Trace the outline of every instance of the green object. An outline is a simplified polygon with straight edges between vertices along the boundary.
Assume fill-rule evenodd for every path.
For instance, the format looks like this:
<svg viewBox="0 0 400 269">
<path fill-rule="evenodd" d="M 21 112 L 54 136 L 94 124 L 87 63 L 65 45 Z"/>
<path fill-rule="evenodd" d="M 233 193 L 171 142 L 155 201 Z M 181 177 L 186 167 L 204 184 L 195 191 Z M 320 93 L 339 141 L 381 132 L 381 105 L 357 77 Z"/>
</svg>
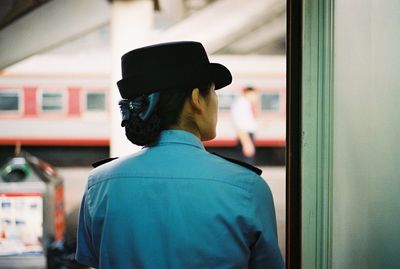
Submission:
<svg viewBox="0 0 400 269">
<path fill-rule="evenodd" d="M 333 1 L 313 0 L 304 2 L 303 37 L 303 73 L 302 96 L 302 127 L 303 131 L 302 144 L 302 260 L 302 268 L 313 269 L 319 269 L 330 268 L 331 258 L 331 188 L 332 138 L 332 69 L 333 65 L 332 56 L 333 51 L 332 36 L 333 19 L 332 14 Z"/>
<path fill-rule="evenodd" d="M 7 164 L 1 171 L 1 175 L 2 179 L 6 182 L 20 182 L 25 180 L 29 175 L 31 171 L 30 167 L 26 164 L 25 160 L 21 158 L 17 158 L 12 162 Z"/>
</svg>

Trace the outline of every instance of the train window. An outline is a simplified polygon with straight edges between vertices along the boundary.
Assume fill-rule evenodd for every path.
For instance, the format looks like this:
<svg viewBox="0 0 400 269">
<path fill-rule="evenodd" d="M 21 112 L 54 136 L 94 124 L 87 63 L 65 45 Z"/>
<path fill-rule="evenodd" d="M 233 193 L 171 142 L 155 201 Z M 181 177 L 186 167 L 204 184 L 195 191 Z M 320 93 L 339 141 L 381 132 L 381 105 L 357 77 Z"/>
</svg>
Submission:
<svg viewBox="0 0 400 269">
<path fill-rule="evenodd" d="M 59 92 L 47 92 L 47 91 L 42 93 L 42 97 L 41 108 L 43 112 L 58 112 L 63 111 L 64 107 L 64 98 L 63 94 Z"/>
<path fill-rule="evenodd" d="M 87 111 L 105 111 L 106 109 L 106 98 L 105 93 L 97 92 L 90 92 L 86 94 L 86 107 Z"/>
<path fill-rule="evenodd" d="M 19 110 L 19 94 L 18 92 L 14 92 L 10 91 L 8 92 L 0 92 L 0 111 L 3 112 L 14 112 Z"/>
<path fill-rule="evenodd" d="M 219 110 L 224 111 L 229 111 L 233 102 L 235 98 L 235 94 L 231 93 L 218 93 L 218 102 Z"/>
<path fill-rule="evenodd" d="M 261 96 L 261 110 L 264 111 L 280 111 L 281 107 L 281 102 L 279 93 L 263 93 Z"/>
</svg>

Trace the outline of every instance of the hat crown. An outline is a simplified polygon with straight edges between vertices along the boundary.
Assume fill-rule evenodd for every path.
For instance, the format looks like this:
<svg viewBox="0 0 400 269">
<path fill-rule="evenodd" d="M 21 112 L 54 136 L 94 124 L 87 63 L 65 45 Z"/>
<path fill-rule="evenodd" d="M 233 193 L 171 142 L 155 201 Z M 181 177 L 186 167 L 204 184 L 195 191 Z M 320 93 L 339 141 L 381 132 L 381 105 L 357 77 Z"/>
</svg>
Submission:
<svg viewBox="0 0 400 269">
<path fill-rule="evenodd" d="M 161 71 L 169 68 L 180 67 L 187 65 L 209 64 L 209 60 L 205 50 L 201 43 L 190 41 L 185 41 L 183 42 L 172 42 L 148 46 L 133 50 L 123 55 L 121 60 L 122 78 L 126 78 L 131 76 L 135 76 L 146 73 Z"/>
<path fill-rule="evenodd" d="M 122 98 L 127 99 L 132 99 L 144 94 L 148 94 L 159 91 L 170 90 L 182 90 L 197 87 L 213 81 L 216 90 L 226 86 L 231 83 L 232 79 L 231 73 L 225 66 L 215 63 L 210 63 L 206 51 L 201 43 L 192 41 L 183 41 L 158 44 L 140 48 L 133 50 L 123 55 L 121 60 L 122 68 L 122 79 L 117 82 L 118 87 Z"/>
</svg>

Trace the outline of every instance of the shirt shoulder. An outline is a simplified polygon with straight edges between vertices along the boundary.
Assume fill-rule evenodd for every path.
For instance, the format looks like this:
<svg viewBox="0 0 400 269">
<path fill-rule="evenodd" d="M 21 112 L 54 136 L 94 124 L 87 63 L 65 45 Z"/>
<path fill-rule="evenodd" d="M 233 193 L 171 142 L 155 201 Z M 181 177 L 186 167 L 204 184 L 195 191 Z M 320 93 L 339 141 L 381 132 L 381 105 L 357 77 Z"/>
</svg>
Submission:
<svg viewBox="0 0 400 269">
<path fill-rule="evenodd" d="M 255 183 L 254 181 L 260 178 L 261 170 L 249 164 L 223 156 L 210 153 L 204 150 L 200 150 L 194 147 L 188 147 L 184 146 L 179 148 L 169 147 L 157 147 L 150 149 L 139 151 L 138 153 L 111 160 L 101 161 L 101 164 L 91 171 L 89 175 L 88 187 L 110 179 L 127 178 L 145 178 L 174 179 L 176 180 L 181 179 L 199 181 L 205 180 L 216 183 L 225 184 L 242 188 L 249 191 Z"/>
<path fill-rule="evenodd" d="M 212 153 L 212 154 L 222 158 L 228 161 L 229 162 L 239 165 L 246 168 L 255 173 L 258 175 L 260 175 L 262 174 L 262 170 L 250 164 L 239 160 L 224 156 L 221 155 L 216 153 Z"/>
<path fill-rule="evenodd" d="M 260 181 L 264 181 L 261 176 L 262 170 L 256 167 L 244 162 L 234 159 L 217 154 L 213 153 L 207 153 L 208 157 L 210 160 L 210 166 L 214 167 L 216 175 L 222 180 L 243 186 L 247 190 L 252 190 L 256 182 Z"/>
</svg>

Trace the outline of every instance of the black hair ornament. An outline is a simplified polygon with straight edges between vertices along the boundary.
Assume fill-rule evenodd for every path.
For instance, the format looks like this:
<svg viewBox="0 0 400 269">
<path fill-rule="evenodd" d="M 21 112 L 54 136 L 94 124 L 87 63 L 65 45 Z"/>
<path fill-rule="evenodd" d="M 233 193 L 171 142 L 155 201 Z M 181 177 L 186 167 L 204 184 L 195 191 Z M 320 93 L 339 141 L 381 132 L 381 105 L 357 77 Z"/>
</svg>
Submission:
<svg viewBox="0 0 400 269">
<path fill-rule="evenodd" d="M 142 95 L 133 99 L 124 99 L 119 102 L 120 110 L 121 110 L 122 118 L 121 126 L 124 127 L 128 124 L 132 116 L 138 116 L 142 121 L 146 121 L 150 117 L 154 110 L 158 101 L 160 93 L 156 92 L 148 95 Z"/>
</svg>

